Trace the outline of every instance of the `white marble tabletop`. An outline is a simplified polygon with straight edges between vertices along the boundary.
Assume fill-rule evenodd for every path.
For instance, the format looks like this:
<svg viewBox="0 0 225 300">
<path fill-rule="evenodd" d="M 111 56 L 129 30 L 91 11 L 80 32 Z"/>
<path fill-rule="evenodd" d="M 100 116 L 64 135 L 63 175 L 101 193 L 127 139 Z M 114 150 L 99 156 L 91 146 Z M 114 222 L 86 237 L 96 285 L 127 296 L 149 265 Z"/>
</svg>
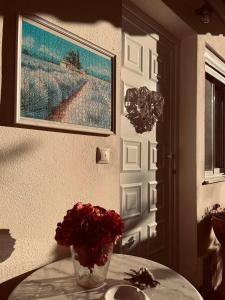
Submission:
<svg viewBox="0 0 225 300">
<path fill-rule="evenodd" d="M 123 272 L 128 272 L 132 268 L 137 270 L 141 267 L 147 267 L 153 274 L 156 280 L 161 283 L 154 288 L 149 288 L 144 290 L 151 300 L 203 300 L 197 290 L 183 277 L 174 271 L 161 264 L 142 258 L 128 255 L 114 254 L 113 253 L 110 264 L 107 279 L 105 284 L 99 288 L 87 291 L 78 286 L 75 281 L 72 258 L 68 258 L 60 260 L 45 266 L 34 272 L 19 284 L 12 293 L 9 298 L 9 300 L 47 299 L 62 300 L 66 299 L 75 300 L 100 300 L 107 289 L 111 286 L 118 284 L 129 283 L 123 279 L 127 277 Z"/>
</svg>

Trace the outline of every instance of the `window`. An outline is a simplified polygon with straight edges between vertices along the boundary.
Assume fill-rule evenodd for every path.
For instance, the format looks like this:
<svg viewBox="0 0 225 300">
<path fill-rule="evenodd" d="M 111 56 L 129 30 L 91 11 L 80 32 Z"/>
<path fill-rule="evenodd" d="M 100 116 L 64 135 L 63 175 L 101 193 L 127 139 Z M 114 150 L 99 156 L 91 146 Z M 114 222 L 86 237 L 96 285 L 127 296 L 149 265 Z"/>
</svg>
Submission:
<svg viewBox="0 0 225 300">
<path fill-rule="evenodd" d="M 224 104 L 225 86 L 213 77 L 206 73 L 205 88 L 205 170 L 207 173 L 207 175 L 220 174 L 224 171 Z"/>
<path fill-rule="evenodd" d="M 206 177 L 219 176 L 224 175 L 225 147 L 224 148 L 225 138 L 224 136 L 225 132 L 225 64 L 216 56 L 210 51 L 210 61 L 206 59 L 205 91 L 205 173 Z M 223 71 L 223 66 L 224 68 L 224 74 Z"/>
</svg>

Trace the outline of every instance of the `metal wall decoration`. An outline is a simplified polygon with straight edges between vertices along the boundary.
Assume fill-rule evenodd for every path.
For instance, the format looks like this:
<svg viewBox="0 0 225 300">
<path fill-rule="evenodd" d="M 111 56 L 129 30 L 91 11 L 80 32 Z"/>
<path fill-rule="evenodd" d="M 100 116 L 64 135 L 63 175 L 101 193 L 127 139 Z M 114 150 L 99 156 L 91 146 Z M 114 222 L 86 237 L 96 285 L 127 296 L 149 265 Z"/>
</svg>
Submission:
<svg viewBox="0 0 225 300">
<path fill-rule="evenodd" d="M 131 88 L 126 91 L 125 101 L 125 105 L 127 112 L 126 116 L 130 121 L 130 122 L 134 127 L 137 133 L 143 133 L 147 131 L 151 131 L 154 125 L 160 118 L 163 112 L 164 98 L 161 93 L 154 91 L 150 91 L 146 86 L 138 88 Z"/>
</svg>

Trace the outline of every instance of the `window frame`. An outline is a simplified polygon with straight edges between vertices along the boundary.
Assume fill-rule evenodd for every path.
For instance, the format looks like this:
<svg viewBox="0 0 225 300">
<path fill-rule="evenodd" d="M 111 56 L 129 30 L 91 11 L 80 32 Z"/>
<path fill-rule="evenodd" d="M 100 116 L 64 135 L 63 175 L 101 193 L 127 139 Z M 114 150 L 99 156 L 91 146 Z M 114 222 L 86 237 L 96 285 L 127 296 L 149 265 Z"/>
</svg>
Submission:
<svg viewBox="0 0 225 300">
<path fill-rule="evenodd" d="M 210 49 L 206 48 L 205 55 L 205 85 L 206 83 L 206 79 L 210 80 L 213 86 L 212 100 L 213 104 L 212 111 L 212 140 L 213 138 L 212 147 L 212 170 L 206 170 L 205 165 L 205 155 L 204 158 L 204 166 L 205 178 L 209 180 L 203 183 L 213 183 L 213 179 L 220 181 L 223 177 L 225 181 L 225 176 L 224 172 L 225 170 L 224 166 L 225 158 L 225 153 L 223 153 L 222 159 L 220 158 L 223 163 L 223 168 L 215 167 L 215 160 L 216 154 L 215 154 L 217 150 L 215 148 L 216 144 L 215 139 L 215 123 L 216 125 L 215 118 L 215 87 L 220 86 L 223 90 L 225 96 L 225 64 L 223 60 L 218 56 L 213 53 Z M 225 131 L 225 127 L 223 126 L 223 135 L 222 133 L 223 138 L 222 142 L 223 146 L 223 152 L 225 148 L 225 141 L 224 137 Z M 223 123 L 224 125 L 225 119 L 225 108 L 223 104 L 223 113 L 222 111 L 223 116 L 222 117 L 224 121 Z M 204 133 L 204 142 L 206 142 L 205 135 Z M 223 103 L 225 103 L 224 95 L 223 97 Z M 206 103 L 206 94 L 204 98 Z M 210 178 L 212 181 L 210 182 Z"/>
</svg>

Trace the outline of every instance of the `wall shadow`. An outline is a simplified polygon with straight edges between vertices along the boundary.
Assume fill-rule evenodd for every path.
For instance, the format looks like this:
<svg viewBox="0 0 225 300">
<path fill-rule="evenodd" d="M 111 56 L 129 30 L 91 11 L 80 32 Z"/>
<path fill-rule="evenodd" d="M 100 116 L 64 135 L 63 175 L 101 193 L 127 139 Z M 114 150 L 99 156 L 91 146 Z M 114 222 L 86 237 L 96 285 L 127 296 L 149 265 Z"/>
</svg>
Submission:
<svg viewBox="0 0 225 300">
<path fill-rule="evenodd" d="M 71 255 L 70 248 L 68 247 L 61 246 L 57 244 L 56 244 L 53 249 L 52 252 L 53 258 L 54 256 L 54 261 L 56 261 L 64 258 L 72 256 Z"/>
<path fill-rule="evenodd" d="M 198 221 L 197 227 L 198 245 L 198 254 L 199 256 L 204 255 L 207 251 L 210 245 L 213 241 L 211 237 L 210 236 L 212 228 L 211 222 L 210 218 L 206 217 L 207 218 L 203 218 L 199 223 Z"/>
<path fill-rule="evenodd" d="M 0 284 L 0 294 L 1 300 L 7 300 L 10 294 L 15 287 L 27 277 L 31 274 L 37 269 L 30 271 L 18 276 L 11 279 Z"/>
<path fill-rule="evenodd" d="M 13 160 L 17 160 L 19 156 L 22 156 L 30 152 L 37 147 L 37 143 L 36 143 L 31 140 L 26 140 L 28 141 L 21 141 L 20 144 L 16 145 L 12 147 L 7 147 L 3 148 L 3 146 L 0 151 L 0 164 L 4 164 L 12 161 Z"/>
<path fill-rule="evenodd" d="M 7 1 L 1 1 L 0 6 L 0 14 L 4 15 L 8 15 L 10 13 L 16 13 L 16 12 L 32 14 L 38 13 L 42 13 L 51 14 L 55 16 L 64 21 L 75 22 L 88 23 L 92 23 L 96 22 L 100 20 L 104 20 L 108 21 L 116 26 L 121 26 L 121 9 L 122 1 L 120 0 L 109 1 L 99 0 L 92 1 L 92 0 L 81 1 L 81 0 L 76 1 L 70 0 L 59 1 L 49 0 L 41 0 L 33 2 L 26 0 L 11 0 Z"/>
<path fill-rule="evenodd" d="M 73 299 L 82 298 L 88 299 L 88 295 L 86 291 L 85 291 L 80 287 L 75 284 L 75 279 L 74 275 L 69 275 L 65 274 L 65 276 L 60 277 L 56 277 L 45 279 L 40 279 L 30 280 L 28 279 L 21 282 L 21 277 L 20 280 L 21 284 L 16 292 L 14 293 L 13 298 L 15 300 L 22 300 L 20 299 L 27 300 L 34 299 L 36 295 L 38 295 L 38 299 L 43 298 L 59 297 L 61 296 L 66 297 L 68 294 L 69 299 Z M 96 300 L 100 300 L 103 296 L 107 289 L 114 285 L 119 284 L 124 284 L 124 281 L 122 280 L 107 279 L 105 283 L 101 287 L 97 288 L 91 290 L 91 299 Z M 4 300 L 8 298 L 6 298 L 0 299 Z M 29 275 L 28 273 L 26 277 Z M 1 290 L 1 284 L 0 287 Z M 73 294 L 76 293 L 76 295 Z"/>
<path fill-rule="evenodd" d="M 15 249 L 14 247 L 16 242 L 16 239 L 15 239 L 11 236 L 10 231 L 9 229 L 0 229 L 0 263 L 4 262 L 6 260 L 10 257 L 12 253 Z"/>
<path fill-rule="evenodd" d="M 211 299 L 211 294 L 214 297 L 222 276 L 223 264 L 221 251 L 220 245 L 215 236 L 211 235 L 212 231 L 212 224 L 210 215 L 206 211 L 204 215 L 197 225 L 198 256 L 202 261 L 202 281 L 200 289 L 202 296 L 206 299 Z"/>
</svg>

